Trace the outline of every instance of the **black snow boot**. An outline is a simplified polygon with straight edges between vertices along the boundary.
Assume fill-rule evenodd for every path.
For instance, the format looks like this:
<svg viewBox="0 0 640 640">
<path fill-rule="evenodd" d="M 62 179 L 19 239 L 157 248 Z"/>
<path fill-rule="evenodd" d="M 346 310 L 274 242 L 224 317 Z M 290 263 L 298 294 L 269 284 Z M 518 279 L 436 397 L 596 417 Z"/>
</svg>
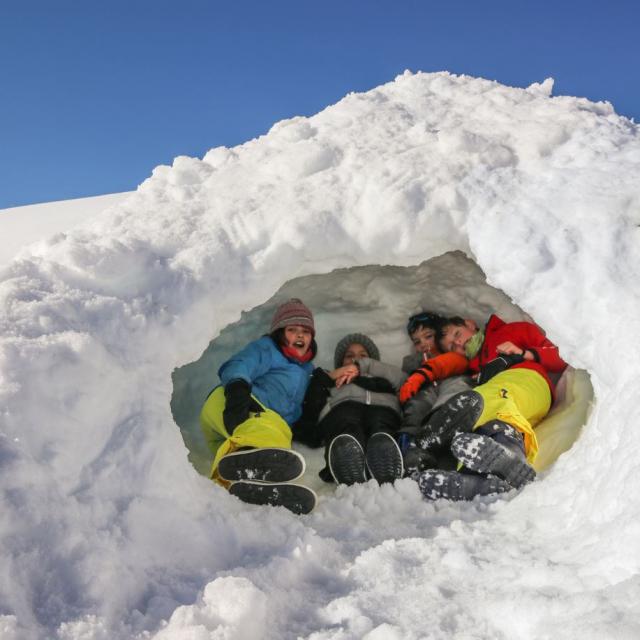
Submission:
<svg viewBox="0 0 640 640">
<path fill-rule="evenodd" d="M 519 488 L 534 480 L 536 473 L 532 466 L 527 462 L 525 455 L 522 435 L 512 426 L 499 420 L 493 420 L 472 433 L 463 433 L 456 436 L 453 441 L 451 447 L 452 452 L 461 463 L 468 469 L 481 473 L 491 473 L 503 479 L 513 488 Z"/>
<path fill-rule="evenodd" d="M 456 471 L 445 471 L 432 469 L 423 472 L 418 476 L 417 480 L 421 493 L 429 500 L 444 499 L 454 501 L 466 501 L 471 500 L 477 496 L 484 496 L 508 492 L 512 488 L 503 480 L 493 475 L 481 475 L 461 473 Z"/>
<path fill-rule="evenodd" d="M 470 432 L 483 411 L 484 401 L 481 395 L 477 391 L 467 390 L 453 396 L 434 412 L 416 439 L 417 445 L 424 450 L 436 447 L 449 446 L 456 433 Z"/>
<path fill-rule="evenodd" d="M 458 462 L 452 454 L 449 447 L 434 447 L 428 451 L 418 447 L 414 438 L 403 432 L 400 435 L 398 440 L 403 457 L 404 471 L 406 477 L 411 477 L 417 481 L 417 474 L 428 469 L 453 470 L 457 469 Z"/>
<path fill-rule="evenodd" d="M 379 432 L 372 435 L 367 442 L 366 459 L 366 466 L 370 474 L 379 484 L 392 482 L 403 477 L 404 472 L 403 459 L 400 449 L 394 437 L 385 432 Z"/>
<path fill-rule="evenodd" d="M 290 483 L 267 483 L 245 480 L 231 483 L 229 493 L 237 497 L 244 502 L 257 505 L 282 506 L 296 514 L 306 514 L 312 511 L 316 504 L 317 498 L 315 492 L 309 488 L 304 486 Z"/>
<path fill-rule="evenodd" d="M 412 477 L 418 473 L 428 469 L 437 468 L 437 461 L 435 455 L 416 446 L 410 446 L 405 451 L 403 455 L 403 462 L 406 476 Z"/>
<path fill-rule="evenodd" d="M 332 475 L 328 465 L 325 465 L 318 473 L 318 475 L 324 482 L 329 483 L 334 483 L 334 479 Z"/>
<path fill-rule="evenodd" d="M 342 434 L 337 436 L 331 441 L 328 452 L 328 464 L 332 475 L 336 483 L 350 485 L 366 481 L 365 464 L 365 454 L 363 449 L 358 440 L 350 434 Z"/>
<path fill-rule="evenodd" d="M 274 482 L 289 482 L 302 476 L 305 470 L 305 462 L 303 457 L 297 452 L 290 449 L 276 448 L 245 448 L 229 453 L 221 458 L 217 469 L 221 478 L 228 481 L 248 480 Z"/>
</svg>

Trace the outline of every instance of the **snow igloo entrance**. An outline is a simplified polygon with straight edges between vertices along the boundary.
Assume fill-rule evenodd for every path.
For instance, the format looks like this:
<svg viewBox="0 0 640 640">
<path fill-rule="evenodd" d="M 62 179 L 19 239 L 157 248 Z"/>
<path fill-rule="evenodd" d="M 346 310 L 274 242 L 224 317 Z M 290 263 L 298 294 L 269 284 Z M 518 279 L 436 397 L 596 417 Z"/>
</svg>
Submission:
<svg viewBox="0 0 640 640">
<path fill-rule="evenodd" d="M 457 315 L 474 319 L 482 327 L 493 312 L 506 321 L 536 321 L 516 305 L 501 291 L 489 285 L 481 268 L 461 251 L 453 251 L 411 267 L 385 266 L 375 265 L 338 269 L 326 274 L 304 276 L 287 281 L 267 302 L 241 314 L 240 320 L 228 326 L 211 342 L 198 360 L 174 370 L 171 406 L 174 419 L 181 431 L 191 462 L 198 472 L 209 476 L 211 456 L 200 430 L 199 412 L 211 389 L 219 383 L 217 372 L 222 363 L 248 343 L 267 333 L 275 306 L 292 297 L 301 298 L 313 311 L 316 325 L 318 352 L 315 365 L 332 369 L 335 344 L 347 333 L 361 332 L 370 336 L 379 347 L 382 361 L 400 366 L 403 357 L 413 350 L 405 329 L 407 318 L 418 311 L 431 310 L 446 316 Z M 549 414 L 536 430 L 540 445 L 540 452 L 535 464 L 538 471 L 544 471 L 573 444 L 586 421 L 593 394 L 588 372 L 568 367 L 558 384 L 556 401 Z M 306 484 L 321 492 L 333 489 L 316 476 L 323 464 L 322 449 L 312 450 L 294 443 L 307 459 Z"/>
</svg>

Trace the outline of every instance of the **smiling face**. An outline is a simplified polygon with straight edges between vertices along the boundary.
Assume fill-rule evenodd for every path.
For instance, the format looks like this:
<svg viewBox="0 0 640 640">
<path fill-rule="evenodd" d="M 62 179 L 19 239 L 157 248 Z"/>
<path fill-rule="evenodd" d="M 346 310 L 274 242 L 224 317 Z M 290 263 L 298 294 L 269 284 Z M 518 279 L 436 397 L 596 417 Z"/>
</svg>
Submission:
<svg viewBox="0 0 640 640">
<path fill-rule="evenodd" d="M 436 341 L 436 332 L 432 327 L 420 326 L 410 334 L 416 352 L 424 354 L 428 357 L 432 357 L 440 354 L 441 353 Z"/>
<path fill-rule="evenodd" d="M 478 330 L 477 326 L 473 320 L 465 320 L 464 325 L 460 325 L 448 324 L 443 327 L 443 336 L 440 342 L 442 347 L 446 351 L 453 351 L 465 355 L 465 347 L 467 343 L 475 334 Z"/>
<path fill-rule="evenodd" d="M 369 357 L 369 354 L 366 349 L 362 344 L 358 343 L 352 343 L 345 352 L 342 363 L 342 366 L 353 364 L 357 360 Z"/>
<path fill-rule="evenodd" d="M 299 356 L 303 356 L 306 354 L 310 347 L 313 335 L 309 328 L 299 325 L 287 325 L 284 330 L 284 337 L 286 345 L 296 350 Z"/>
</svg>

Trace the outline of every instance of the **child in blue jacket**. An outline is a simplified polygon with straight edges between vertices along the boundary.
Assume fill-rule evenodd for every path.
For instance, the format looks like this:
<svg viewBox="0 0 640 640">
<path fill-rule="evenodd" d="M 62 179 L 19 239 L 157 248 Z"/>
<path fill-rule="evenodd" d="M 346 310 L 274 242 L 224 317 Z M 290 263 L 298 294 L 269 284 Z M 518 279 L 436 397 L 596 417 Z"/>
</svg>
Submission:
<svg viewBox="0 0 640 640">
<path fill-rule="evenodd" d="M 300 417 L 304 398 L 314 366 L 311 361 L 317 352 L 314 322 L 311 311 L 296 297 L 277 307 L 271 323 L 270 333 L 252 342 L 222 365 L 218 373 L 221 383 L 208 397 L 201 412 L 200 421 L 208 445 L 214 455 L 211 477 L 245 502 L 284 506 L 297 513 L 309 512 L 315 504 L 315 494 L 308 488 L 290 483 L 304 474 L 305 464 L 303 457 L 291 449 L 292 433 L 289 425 Z"/>
</svg>

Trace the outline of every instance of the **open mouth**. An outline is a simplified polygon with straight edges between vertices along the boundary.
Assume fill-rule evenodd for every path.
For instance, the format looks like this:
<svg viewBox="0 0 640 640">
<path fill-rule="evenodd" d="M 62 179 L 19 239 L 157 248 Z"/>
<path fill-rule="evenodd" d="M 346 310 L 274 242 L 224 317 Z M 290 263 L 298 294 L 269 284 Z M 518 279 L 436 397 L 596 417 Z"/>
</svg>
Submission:
<svg viewBox="0 0 640 640">
<path fill-rule="evenodd" d="M 304 349 L 305 347 L 305 342 L 302 340 L 298 340 L 294 341 L 293 345 L 295 348 Z"/>
</svg>

